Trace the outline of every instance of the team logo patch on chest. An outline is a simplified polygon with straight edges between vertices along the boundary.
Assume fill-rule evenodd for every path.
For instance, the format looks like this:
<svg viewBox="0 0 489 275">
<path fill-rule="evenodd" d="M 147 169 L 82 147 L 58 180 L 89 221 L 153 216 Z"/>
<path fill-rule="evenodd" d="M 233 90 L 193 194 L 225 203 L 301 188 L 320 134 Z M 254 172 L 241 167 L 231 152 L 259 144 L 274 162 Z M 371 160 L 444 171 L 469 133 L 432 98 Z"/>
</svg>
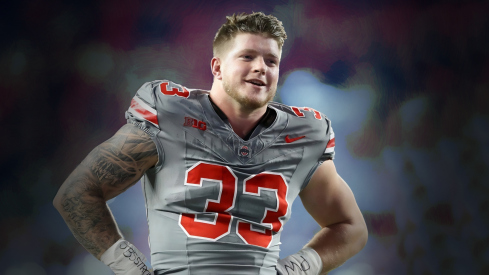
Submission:
<svg viewBox="0 0 489 275">
<path fill-rule="evenodd" d="M 187 117 L 183 118 L 185 119 L 183 126 L 196 128 L 201 130 L 204 131 L 206 130 L 206 123 L 204 122 L 191 117 Z"/>
<path fill-rule="evenodd" d="M 248 146 L 244 145 L 243 145 L 239 148 L 238 155 L 241 157 L 245 157 L 250 158 L 251 156 L 251 150 Z"/>
</svg>

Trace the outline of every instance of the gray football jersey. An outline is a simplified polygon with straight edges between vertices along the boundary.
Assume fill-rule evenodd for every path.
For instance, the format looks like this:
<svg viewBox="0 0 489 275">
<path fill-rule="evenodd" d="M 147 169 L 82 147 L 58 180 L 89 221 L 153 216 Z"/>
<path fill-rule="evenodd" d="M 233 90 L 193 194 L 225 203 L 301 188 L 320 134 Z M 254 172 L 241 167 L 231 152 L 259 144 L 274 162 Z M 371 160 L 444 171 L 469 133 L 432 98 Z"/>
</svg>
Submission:
<svg viewBox="0 0 489 275">
<path fill-rule="evenodd" d="M 138 90 L 126 114 L 129 123 L 136 125 L 151 136 L 157 146 L 159 158 L 158 164 L 141 178 L 146 204 L 152 265 L 158 274 L 276 274 L 275 266 L 279 257 L 280 235 L 284 225 L 290 217 L 292 203 L 299 193 L 307 184 L 312 175 L 322 161 L 334 158 L 334 134 L 329 120 L 322 114 L 310 108 L 291 107 L 271 101 L 268 106 L 276 112 L 275 121 L 268 127 L 262 129 L 248 140 L 243 140 L 233 132 L 232 127 L 217 114 L 209 98 L 209 92 L 201 90 L 191 90 L 167 80 L 159 80 L 146 83 Z"/>
</svg>

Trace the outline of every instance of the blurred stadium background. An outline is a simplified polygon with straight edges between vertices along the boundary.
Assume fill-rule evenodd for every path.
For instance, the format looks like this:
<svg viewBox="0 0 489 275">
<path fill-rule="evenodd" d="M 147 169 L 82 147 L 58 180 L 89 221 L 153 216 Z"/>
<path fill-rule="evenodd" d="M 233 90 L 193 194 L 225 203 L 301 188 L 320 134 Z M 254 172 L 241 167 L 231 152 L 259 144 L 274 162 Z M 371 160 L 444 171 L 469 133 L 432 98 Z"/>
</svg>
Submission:
<svg viewBox="0 0 489 275">
<path fill-rule="evenodd" d="M 124 114 L 134 93 L 144 82 L 156 79 L 169 79 L 191 88 L 210 89 L 212 80 L 210 68 L 212 38 L 226 16 L 236 12 L 262 11 L 273 14 L 283 21 L 288 37 L 284 47 L 277 100 L 289 105 L 314 107 L 332 120 L 336 136 L 336 167 L 353 191 L 369 227 L 369 242 L 362 251 L 330 275 L 489 274 L 489 1 L 352 1 L 277 0 L 265 1 L 146 1 L 33 1 L 5 2 L 0 12 L 1 43 L 0 48 L 0 119 L 3 130 L 0 139 L 1 164 L 0 211 L 0 274 L 71 275 L 111 274 L 110 270 L 86 252 L 76 241 L 52 205 L 52 200 L 60 184 L 91 149 L 108 138 L 125 123 Z M 140 183 L 109 203 L 124 234 L 148 255 L 146 218 Z M 307 215 L 298 199 L 293 206 L 293 214 L 282 235 L 282 256 L 293 253 L 302 247 L 319 228 Z"/>
</svg>

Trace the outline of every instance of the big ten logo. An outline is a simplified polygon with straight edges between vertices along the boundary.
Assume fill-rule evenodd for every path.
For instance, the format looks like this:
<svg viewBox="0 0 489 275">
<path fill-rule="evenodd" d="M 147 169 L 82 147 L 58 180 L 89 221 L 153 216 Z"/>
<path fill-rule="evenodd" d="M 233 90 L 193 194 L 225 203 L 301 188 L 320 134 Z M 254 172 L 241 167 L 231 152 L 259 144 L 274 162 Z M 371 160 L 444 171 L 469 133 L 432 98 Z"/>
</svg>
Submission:
<svg viewBox="0 0 489 275">
<path fill-rule="evenodd" d="M 201 130 L 204 131 L 206 130 L 206 123 L 204 122 L 191 117 L 185 117 L 185 121 L 183 125 L 189 127 L 193 127 Z"/>
</svg>

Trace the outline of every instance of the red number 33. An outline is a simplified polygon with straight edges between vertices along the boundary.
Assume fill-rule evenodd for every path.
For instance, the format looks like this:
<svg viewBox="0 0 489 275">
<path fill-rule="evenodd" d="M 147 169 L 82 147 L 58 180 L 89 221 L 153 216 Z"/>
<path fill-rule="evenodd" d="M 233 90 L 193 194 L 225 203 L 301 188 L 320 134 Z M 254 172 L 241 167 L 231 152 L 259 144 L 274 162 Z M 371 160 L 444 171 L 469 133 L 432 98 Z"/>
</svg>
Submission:
<svg viewBox="0 0 489 275">
<path fill-rule="evenodd" d="M 197 220 L 195 214 L 181 214 L 179 224 L 188 236 L 212 240 L 217 240 L 229 234 L 231 230 L 232 215 L 228 212 L 235 207 L 237 191 L 238 179 L 229 167 L 199 162 L 187 171 L 185 185 L 200 187 L 202 186 L 202 180 L 214 181 L 220 183 L 220 193 L 217 200 L 207 199 L 206 204 L 203 210 L 204 213 L 217 213 L 213 222 Z M 282 223 L 280 218 L 285 216 L 288 211 L 288 203 L 286 199 L 288 186 L 284 178 L 281 174 L 268 172 L 263 172 L 259 174 L 251 176 L 243 181 L 243 195 L 260 196 L 261 189 L 275 192 L 276 196 L 276 204 L 275 208 L 265 208 L 260 224 L 273 228 L 272 230 L 268 229 L 261 230 L 253 229 L 250 223 L 239 220 L 237 223 L 237 234 L 245 243 L 268 248 L 272 240 L 272 231 L 279 232 L 282 227 Z"/>
</svg>

